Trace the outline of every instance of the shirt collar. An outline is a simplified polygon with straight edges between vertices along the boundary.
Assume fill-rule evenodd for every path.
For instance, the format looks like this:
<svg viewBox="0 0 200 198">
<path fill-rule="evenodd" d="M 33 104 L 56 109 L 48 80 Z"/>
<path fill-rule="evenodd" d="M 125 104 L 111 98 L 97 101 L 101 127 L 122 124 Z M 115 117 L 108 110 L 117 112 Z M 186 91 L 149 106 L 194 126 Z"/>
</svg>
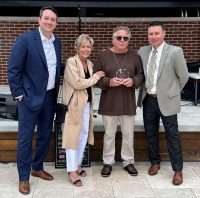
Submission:
<svg viewBox="0 0 200 198">
<path fill-rule="evenodd" d="M 55 35 L 54 37 L 53 32 L 50 39 L 46 38 L 42 32 L 39 26 L 38 28 L 41 38 L 42 41 L 48 41 L 53 42 L 55 39 Z"/>
<path fill-rule="evenodd" d="M 164 40 L 163 43 L 156 49 L 159 54 L 160 53 L 161 53 L 163 49 L 165 42 Z M 154 48 L 152 47 L 151 53 L 152 51 L 152 54 L 155 49 L 156 48 Z"/>
</svg>

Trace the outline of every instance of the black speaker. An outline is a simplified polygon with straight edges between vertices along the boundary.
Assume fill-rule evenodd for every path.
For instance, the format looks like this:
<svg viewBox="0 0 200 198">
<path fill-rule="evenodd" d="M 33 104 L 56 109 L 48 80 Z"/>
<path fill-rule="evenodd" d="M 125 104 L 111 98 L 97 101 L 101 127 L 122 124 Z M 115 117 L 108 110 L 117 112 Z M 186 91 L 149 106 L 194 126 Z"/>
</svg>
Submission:
<svg viewBox="0 0 200 198">
<path fill-rule="evenodd" d="M 194 84 L 195 82 L 191 79 L 190 78 L 184 87 L 181 93 L 181 98 L 182 100 L 186 100 L 194 102 L 195 100 L 195 84 Z M 197 100 L 200 100 L 200 83 L 197 90 Z"/>
<path fill-rule="evenodd" d="M 183 89 L 181 93 L 181 98 L 182 100 L 186 100 L 194 102 L 195 100 L 195 81 L 190 78 L 189 78 L 188 82 L 186 84 Z M 198 73 L 199 71 L 200 66 L 200 62 L 190 62 L 192 63 L 187 63 L 188 71 L 190 73 Z M 197 100 L 199 100 L 200 98 L 200 86 L 199 84 L 197 91 Z"/>
<path fill-rule="evenodd" d="M 190 62 L 192 63 L 187 63 L 188 71 L 188 72 L 192 72 L 197 73 L 199 72 L 200 64 L 200 62 Z"/>
<path fill-rule="evenodd" d="M 0 118 L 9 119 L 17 120 L 18 118 L 17 105 L 17 101 L 12 99 L 14 98 L 11 95 L 7 94 L 0 94 Z"/>
</svg>

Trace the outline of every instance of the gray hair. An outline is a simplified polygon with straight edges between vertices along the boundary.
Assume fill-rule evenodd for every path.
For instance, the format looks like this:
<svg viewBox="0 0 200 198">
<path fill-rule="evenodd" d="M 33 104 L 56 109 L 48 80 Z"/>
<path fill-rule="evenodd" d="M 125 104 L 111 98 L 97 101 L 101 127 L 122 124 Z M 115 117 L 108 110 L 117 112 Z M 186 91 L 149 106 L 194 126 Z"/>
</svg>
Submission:
<svg viewBox="0 0 200 198">
<path fill-rule="evenodd" d="M 76 51 L 80 48 L 81 44 L 85 41 L 89 41 L 91 46 L 91 50 L 93 47 L 94 42 L 93 39 L 87 34 L 82 34 L 76 38 L 74 47 Z"/>
<path fill-rule="evenodd" d="M 124 30 L 128 32 L 128 36 L 130 40 L 131 36 L 131 32 L 130 29 L 126 26 L 118 26 L 114 28 L 113 31 L 113 37 L 112 35 L 113 39 L 116 35 L 116 32 L 120 30 Z"/>
</svg>

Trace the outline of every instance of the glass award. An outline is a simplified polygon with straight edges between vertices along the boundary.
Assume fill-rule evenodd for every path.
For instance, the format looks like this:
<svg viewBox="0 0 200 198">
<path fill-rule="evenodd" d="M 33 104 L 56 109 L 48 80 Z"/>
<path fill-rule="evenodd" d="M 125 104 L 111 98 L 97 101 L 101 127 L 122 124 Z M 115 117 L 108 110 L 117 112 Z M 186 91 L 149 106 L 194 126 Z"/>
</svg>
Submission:
<svg viewBox="0 0 200 198">
<path fill-rule="evenodd" d="M 129 73 L 126 69 L 122 69 L 120 68 L 116 73 L 116 77 L 119 78 L 124 79 L 129 78 Z"/>
</svg>

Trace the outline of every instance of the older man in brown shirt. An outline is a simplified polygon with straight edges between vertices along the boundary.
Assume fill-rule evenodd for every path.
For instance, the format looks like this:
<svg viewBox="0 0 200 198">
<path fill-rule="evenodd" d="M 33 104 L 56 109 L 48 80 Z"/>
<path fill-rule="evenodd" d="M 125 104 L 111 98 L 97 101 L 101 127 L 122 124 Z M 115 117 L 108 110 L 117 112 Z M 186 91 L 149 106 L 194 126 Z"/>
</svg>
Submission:
<svg viewBox="0 0 200 198">
<path fill-rule="evenodd" d="M 101 52 L 95 63 L 94 68 L 94 72 L 103 70 L 105 72 L 105 76 L 98 81 L 97 86 L 102 89 L 100 100 L 99 109 L 98 113 L 102 115 L 105 130 L 103 150 L 103 160 L 104 166 L 101 172 L 101 176 L 106 177 L 110 175 L 112 170 L 112 166 L 115 162 L 115 139 L 117 128 L 118 122 L 120 123 L 122 134 L 122 141 L 121 156 L 123 160 L 123 164 L 124 168 L 130 175 L 134 176 L 138 175 L 138 173 L 134 166 L 134 152 L 133 148 L 134 128 L 134 123 L 136 111 L 135 93 L 135 89 L 139 87 L 143 79 L 143 72 L 140 59 L 136 52 L 129 49 L 128 50 L 128 46 L 131 35 L 129 28 L 125 26 L 118 26 L 113 31 L 112 42 L 113 46 L 111 48 Z"/>
</svg>

